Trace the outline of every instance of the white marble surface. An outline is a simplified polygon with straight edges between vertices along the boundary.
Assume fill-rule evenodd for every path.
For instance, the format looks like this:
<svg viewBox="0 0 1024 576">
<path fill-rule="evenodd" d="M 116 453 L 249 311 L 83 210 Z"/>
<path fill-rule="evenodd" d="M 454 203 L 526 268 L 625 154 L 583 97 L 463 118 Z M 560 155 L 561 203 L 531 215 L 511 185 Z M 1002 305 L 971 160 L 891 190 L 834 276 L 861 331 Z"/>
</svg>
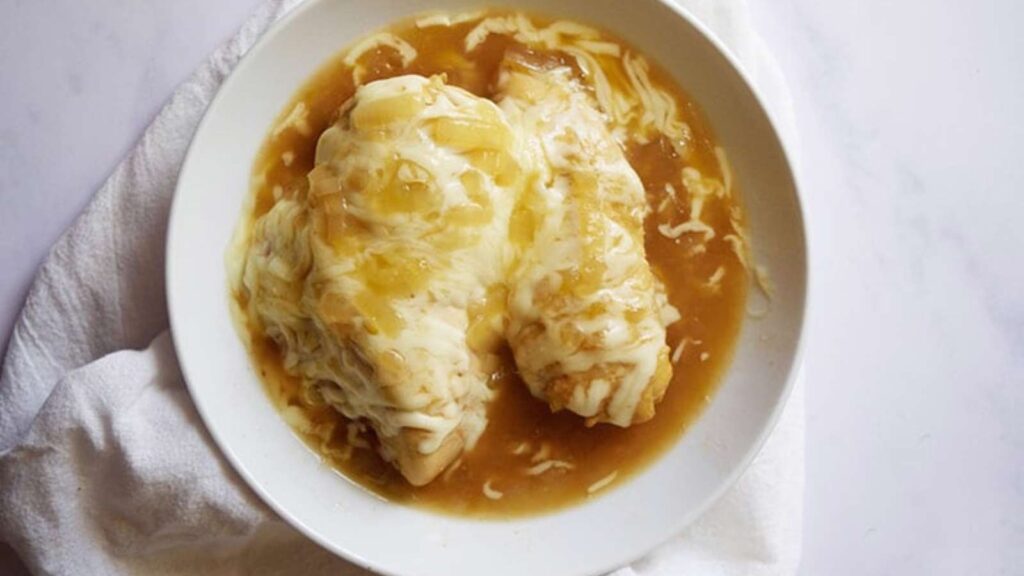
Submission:
<svg viewBox="0 0 1024 576">
<path fill-rule="evenodd" d="M 807 477 L 804 574 L 1024 574 L 1024 256 L 1024 160 L 1018 159 L 1024 142 L 1024 36 L 1017 30 L 1024 17 L 1024 3 L 1008 0 L 967 3 L 954 0 L 823 2 L 812 0 L 749 0 L 758 25 L 792 83 L 803 150 L 802 177 L 811 219 L 814 306 L 807 357 Z M 3 347 L 36 265 L 174 89 L 219 41 L 232 33 L 257 0 L 37 2 L 6 0 L 0 25 L 0 270 L 0 343 Z"/>
</svg>

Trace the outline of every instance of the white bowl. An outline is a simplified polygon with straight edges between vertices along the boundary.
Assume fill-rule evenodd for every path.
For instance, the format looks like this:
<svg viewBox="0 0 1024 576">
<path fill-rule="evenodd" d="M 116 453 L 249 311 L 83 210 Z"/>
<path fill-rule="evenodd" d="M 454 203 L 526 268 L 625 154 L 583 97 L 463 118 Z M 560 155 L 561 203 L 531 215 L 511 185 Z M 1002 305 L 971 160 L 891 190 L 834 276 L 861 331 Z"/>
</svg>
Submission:
<svg viewBox="0 0 1024 576">
<path fill-rule="evenodd" d="M 733 362 L 709 407 L 670 450 L 648 468 L 600 498 L 553 514 L 502 521 L 466 519 L 385 502 L 352 484 L 325 465 L 290 430 L 266 396 L 229 315 L 224 254 L 246 198 L 252 161 L 273 120 L 300 87 L 326 60 L 361 35 L 408 15 L 429 10 L 457 10 L 480 6 L 478 0 L 407 0 L 402 2 L 308 0 L 271 29 L 247 55 L 220 90 L 201 123 L 182 168 L 170 220 L 167 254 L 167 294 L 177 355 L 199 413 L 226 457 L 257 493 L 286 520 L 321 545 L 361 565 L 393 575 L 564 575 L 599 573 L 633 561 L 684 528 L 728 488 L 757 453 L 782 408 L 793 378 L 804 319 L 807 263 L 803 221 L 794 175 L 778 134 L 757 93 L 733 61 L 701 25 L 672 5 L 655 0 L 624 3 L 614 0 L 505 0 L 502 4 L 593 23 L 614 31 L 668 69 L 703 108 L 722 145 L 728 150 L 747 209 L 756 259 L 769 270 L 777 289 L 767 317 L 745 320 Z"/>
</svg>

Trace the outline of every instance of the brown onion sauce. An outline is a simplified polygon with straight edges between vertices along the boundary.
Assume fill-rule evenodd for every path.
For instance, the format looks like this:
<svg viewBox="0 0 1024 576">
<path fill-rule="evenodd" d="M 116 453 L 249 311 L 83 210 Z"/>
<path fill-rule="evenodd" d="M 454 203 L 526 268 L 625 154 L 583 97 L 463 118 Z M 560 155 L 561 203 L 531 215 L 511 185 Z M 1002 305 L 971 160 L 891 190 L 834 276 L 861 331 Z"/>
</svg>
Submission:
<svg viewBox="0 0 1024 576">
<path fill-rule="evenodd" d="M 673 183 L 681 203 L 659 214 L 653 211 L 645 223 L 647 257 L 668 288 L 669 298 L 683 318 L 668 328 L 668 342 L 673 351 L 684 337 L 691 341 L 674 367 L 673 380 L 652 421 L 625 429 L 605 424 L 587 428 L 580 417 L 567 412 L 552 414 L 545 403 L 532 398 L 518 377 L 509 353 L 495 381 L 500 393 L 489 409 L 489 426 L 474 450 L 464 456 L 458 467 L 424 487 L 414 488 L 372 450 L 354 449 L 347 460 L 319 451 L 317 438 L 306 439 L 337 471 L 388 500 L 425 506 L 450 513 L 497 517 L 545 512 L 589 498 L 588 487 L 616 472 L 613 486 L 638 471 L 673 444 L 706 404 L 729 361 L 742 321 L 748 281 L 746 273 L 722 236 L 729 231 L 729 209 L 739 202 L 736 198 L 706 204 L 701 218 L 719 231 L 702 254 L 691 253 L 694 235 L 685 235 L 676 243 L 657 232 L 658 223 L 680 224 L 688 216 L 687 194 L 680 177 L 681 169 L 690 164 L 706 175 L 722 177 L 714 152 L 714 139 L 696 104 L 652 61 L 650 74 L 654 83 L 673 93 L 683 117 L 693 132 L 693 156 L 684 162 L 664 140 L 630 147 L 626 155 L 648 189 L 648 202 L 655 208 L 663 201 L 665 183 Z M 304 101 L 309 110 L 309 136 L 290 129 L 266 140 L 254 165 L 254 220 L 274 204 L 274 188 L 279 185 L 286 195 L 304 195 L 319 134 L 336 120 L 340 106 L 354 93 L 351 71 L 339 55 L 323 67 L 298 93 L 281 114 L 282 120 L 297 102 Z M 367 70 L 366 82 L 407 73 L 428 75 L 446 73 L 448 82 L 485 97 L 492 96 L 491 82 L 504 51 L 513 42 L 507 37 L 493 35 L 470 55 L 462 51 L 462 39 L 475 23 L 418 29 L 409 21 L 388 28 L 417 49 L 419 56 L 405 69 L 391 50 L 378 49 L 362 61 Z M 345 419 L 330 407 L 306 403 L 297 379 L 284 372 L 280 350 L 273 341 L 253 331 L 251 350 L 270 395 L 279 407 L 293 406 L 303 411 L 316 426 L 335 425 L 329 446 L 342 450 L 347 445 Z M 555 469 L 537 476 L 526 475 L 532 456 L 546 442 L 552 458 L 573 463 L 572 470 Z M 704 284 L 720 265 L 727 271 L 717 292 Z M 487 482 L 504 496 L 496 500 L 484 496 L 482 486 Z M 461 57 L 472 65 L 463 69 L 452 67 Z M 519 456 L 512 452 L 526 442 L 530 449 Z M 289 166 L 281 158 L 286 151 L 295 155 Z M 627 44 L 605 32 L 605 38 L 628 48 Z"/>
</svg>

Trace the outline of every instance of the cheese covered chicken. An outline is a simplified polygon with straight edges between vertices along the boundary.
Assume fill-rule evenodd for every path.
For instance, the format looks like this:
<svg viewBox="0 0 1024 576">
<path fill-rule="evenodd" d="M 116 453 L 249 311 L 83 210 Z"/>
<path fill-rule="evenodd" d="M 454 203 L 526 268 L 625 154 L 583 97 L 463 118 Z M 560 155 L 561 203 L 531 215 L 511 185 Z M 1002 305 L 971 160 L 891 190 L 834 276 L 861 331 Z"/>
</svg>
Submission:
<svg viewBox="0 0 1024 576">
<path fill-rule="evenodd" d="M 497 104 L 445 83 L 443 77 L 399 76 L 362 85 L 340 110 L 339 119 L 320 136 L 307 187 L 280 198 L 253 225 L 242 278 L 249 315 L 282 349 L 285 369 L 301 378 L 304 388 L 357 424 L 374 429 L 378 452 L 414 486 L 429 483 L 475 444 L 488 424 L 487 408 L 495 393 L 488 384 L 505 342 L 529 391 L 556 411 L 567 409 L 594 423 L 605 422 L 624 427 L 651 419 L 672 375 L 665 326 L 679 317 L 645 258 L 643 222 L 647 208 L 643 186 L 599 112 L 570 69 L 527 52 L 509 52 L 496 77 Z"/>
<path fill-rule="evenodd" d="M 371 425 L 379 441 L 379 452 L 414 485 L 426 484 L 478 440 L 487 423 L 486 407 L 493 394 L 488 385 L 495 346 L 501 343 L 501 306 L 488 305 L 505 281 L 509 256 L 508 225 L 521 170 L 512 152 L 517 149 L 514 135 L 502 112 L 492 102 L 443 83 L 440 77 L 401 76 L 364 85 L 343 108 L 339 121 L 321 135 L 306 197 L 282 200 L 255 223 L 245 273 L 250 309 L 285 352 L 285 367 L 300 374 L 330 404 L 348 418 Z"/>
<path fill-rule="evenodd" d="M 650 419 L 672 376 L 665 324 L 679 318 L 645 258 L 643 220 L 647 209 L 643 185 L 605 125 L 605 120 L 567 67 L 539 60 L 530 54 L 510 54 L 503 64 L 498 83 L 498 102 L 522 135 L 534 175 L 524 188 L 512 220 L 512 238 L 524 249 L 510 276 L 508 339 L 521 375 L 533 395 L 548 402 L 553 410 L 567 409 L 588 419 L 588 423 L 607 422 L 623 427 Z"/>
<path fill-rule="evenodd" d="M 330 466 L 383 499 L 463 515 L 503 518 L 551 510 L 613 490 L 670 446 L 706 406 L 729 360 L 745 315 L 748 285 L 766 286 L 750 252 L 743 207 L 727 157 L 697 105 L 665 68 L 610 32 L 579 22 L 499 8 L 424 14 L 374 30 L 332 59 L 304 84 L 270 128 L 254 160 L 249 198 L 227 256 L 232 312 L 267 394 L 287 424 Z"/>
</svg>

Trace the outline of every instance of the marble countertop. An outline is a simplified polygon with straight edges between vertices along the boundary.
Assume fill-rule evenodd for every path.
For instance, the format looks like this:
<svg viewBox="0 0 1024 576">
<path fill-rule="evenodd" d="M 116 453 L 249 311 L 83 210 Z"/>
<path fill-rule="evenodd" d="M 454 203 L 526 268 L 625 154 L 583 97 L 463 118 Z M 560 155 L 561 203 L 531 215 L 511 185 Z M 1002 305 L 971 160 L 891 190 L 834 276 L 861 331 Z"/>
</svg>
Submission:
<svg viewBox="0 0 1024 576">
<path fill-rule="evenodd" d="M 1024 224 L 1024 162 L 1019 158 L 1024 138 L 1024 37 L 1017 28 L 1024 19 L 1024 3 L 1013 0 L 968 3 L 951 0 L 824 2 L 812 0 L 749 0 L 757 25 L 792 84 L 802 149 L 801 174 L 811 219 L 813 305 L 807 354 L 807 479 L 803 574 L 1019 574 L 1024 572 Z M 36 266 L 169 96 L 215 46 L 234 31 L 258 0 L 85 2 L 55 3 L 8 2 L 0 36 L 0 274 L 0 344 L 3 348 Z"/>
</svg>

